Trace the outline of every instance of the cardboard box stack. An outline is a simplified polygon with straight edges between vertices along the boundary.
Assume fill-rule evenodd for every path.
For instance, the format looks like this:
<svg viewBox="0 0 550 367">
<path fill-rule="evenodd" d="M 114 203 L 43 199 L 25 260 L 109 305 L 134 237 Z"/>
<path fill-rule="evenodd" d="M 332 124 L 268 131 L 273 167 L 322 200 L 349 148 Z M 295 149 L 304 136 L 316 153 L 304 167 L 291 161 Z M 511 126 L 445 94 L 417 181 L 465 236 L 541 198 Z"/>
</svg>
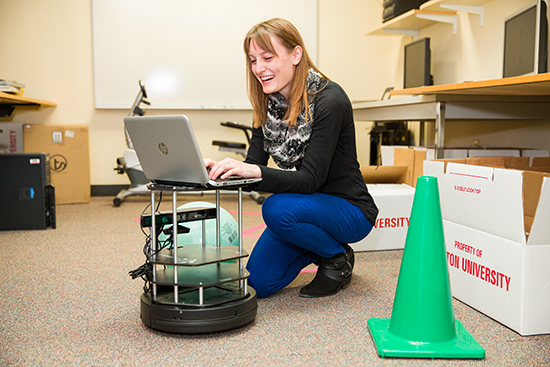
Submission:
<svg viewBox="0 0 550 367">
<path fill-rule="evenodd" d="M 424 162 L 424 174 L 438 178 L 452 292 L 453 296 L 523 335 L 550 333 L 550 266 L 550 183 L 550 158 L 508 157 L 473 158 Z"/>
<path fill-rule="evenodd" d="M 89 203 L 91 194 L 88 129 L 88 125 L 31 125 L 27 124 L 23 126 L 24 144 L 24 150 L 28 153 L 39 153 L 46 152 L 50 153 L 51 183 L 55 188 L 56 204 Z"/>
</svg>

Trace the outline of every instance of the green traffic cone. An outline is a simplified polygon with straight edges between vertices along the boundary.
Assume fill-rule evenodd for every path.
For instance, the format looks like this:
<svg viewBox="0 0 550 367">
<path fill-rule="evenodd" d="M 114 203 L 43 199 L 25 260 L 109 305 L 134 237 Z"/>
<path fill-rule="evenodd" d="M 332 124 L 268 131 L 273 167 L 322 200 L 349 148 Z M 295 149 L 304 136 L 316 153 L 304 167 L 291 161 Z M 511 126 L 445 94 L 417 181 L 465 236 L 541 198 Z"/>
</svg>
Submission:
<svg viewBox="0 0 550 367">
<path fill-rule="evenodd" d="M 437 179 L 436 177 L 423 176 L 418 178 L 400 270 L 391 319 L 382 319 L 372 318 L 367 321 L 380 357 L 435 358 L 469 358 L 484 359 L 485 351 L 458 320 L 454 318 L 446 256 L 446 252 Z"/>
</svg>

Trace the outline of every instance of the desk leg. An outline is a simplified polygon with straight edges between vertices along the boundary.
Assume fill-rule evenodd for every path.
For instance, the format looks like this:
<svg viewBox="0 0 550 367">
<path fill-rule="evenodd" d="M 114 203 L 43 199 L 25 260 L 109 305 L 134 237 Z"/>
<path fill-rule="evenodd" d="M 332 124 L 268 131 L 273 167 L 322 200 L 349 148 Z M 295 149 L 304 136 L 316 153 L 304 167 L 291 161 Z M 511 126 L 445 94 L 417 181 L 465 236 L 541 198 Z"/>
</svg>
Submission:
<svg viewBox="0 0 550 367">
<path fill-rule="evenodd" d="M 445 102 L 438 102 L 436 106 L 435 132 L 435 158 L 440 159 L 444 158 L 444 139 L 445 117 Z"/>
<path fill-rule="evenodd" d="M 425 139 L 425 126 L 426 122 L 424 121 L 420 121 L 419 124 L 419 146 L 423 147 L 426 146 Z"/>
</svg>

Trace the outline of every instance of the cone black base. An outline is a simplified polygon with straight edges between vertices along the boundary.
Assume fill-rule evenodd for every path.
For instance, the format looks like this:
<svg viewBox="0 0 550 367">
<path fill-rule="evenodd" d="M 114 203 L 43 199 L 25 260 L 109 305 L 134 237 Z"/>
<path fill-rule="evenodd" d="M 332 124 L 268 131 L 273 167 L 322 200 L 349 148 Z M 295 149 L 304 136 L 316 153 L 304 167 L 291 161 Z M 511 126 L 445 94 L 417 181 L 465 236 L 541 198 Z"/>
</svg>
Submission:
<svg viewBox="0 0 550 367">
<path fill-rule="evenodd" d="M 369 329 L 377 347 L 378 353 L 381 357 L 428 358 L 433 359 L 437 358 L 476 359 L 483 359 L 485 356 L 485 351 L 458 320 L 455 320 L 455 328 L 457 337 L 449 341 L 432 343 L 412 342 L 394 335 L 388 331 L 390 319 L 370 318 L 368 322 Z"/>
</svg>

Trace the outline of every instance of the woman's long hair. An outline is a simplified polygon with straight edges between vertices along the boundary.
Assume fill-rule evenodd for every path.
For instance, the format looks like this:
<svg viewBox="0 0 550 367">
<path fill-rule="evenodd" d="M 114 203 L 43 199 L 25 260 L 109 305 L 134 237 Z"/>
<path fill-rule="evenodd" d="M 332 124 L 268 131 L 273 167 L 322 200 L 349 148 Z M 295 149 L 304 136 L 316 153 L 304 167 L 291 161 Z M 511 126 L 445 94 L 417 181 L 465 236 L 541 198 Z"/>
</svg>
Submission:
<svg viewBox="0 0 550 367">
<path fill-rule="evenodd" d="M 266 122 L 267 118 L 268 95 L 264 93 L 261 85 L 252 71 L 252 65 L 249 56 L 251 42 L 253 41 L 262 49 L 278 56 L 271 41 L 270 36 L 276 36 L 289 53 L 293 52 L 296 46 L 300 46 L 302 50 L 302 57 L 295 69 L 295 74 L 292 83 L 289 99 L 287 102 L 289 107 L 283 119 L 288 120 L 290 126 L 295 125 L 298 118 L 302 111 L 305 110 L 306 122 L 311 118 L 311 113 L 308 102 L 306 84 L 308 73 L 310 68 L 314 69 L 326 78 L 313 63 L 306 50 L 301 35 L 291 22 L 279 18 L 275 18 L 258 24 L 251 29 L 246 36 L 244 42 L 244 50 L 246 58 L 248 96 L 254 110 L 253 122 L 255 128 L 259 127 Z"/>
</svg>

